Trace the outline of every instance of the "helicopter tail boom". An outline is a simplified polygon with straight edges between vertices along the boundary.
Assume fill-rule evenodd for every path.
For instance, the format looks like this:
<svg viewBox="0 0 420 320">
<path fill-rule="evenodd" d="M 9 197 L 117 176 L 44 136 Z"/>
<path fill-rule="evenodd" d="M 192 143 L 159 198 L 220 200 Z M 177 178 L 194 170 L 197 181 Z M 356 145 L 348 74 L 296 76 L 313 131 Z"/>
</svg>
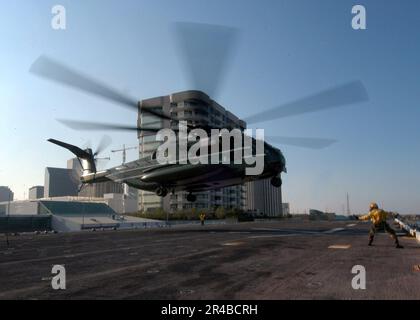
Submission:
<svg viewBox="0 0 420 320">
<path fill-rule="evenodd" d="M 76 146 L 57 140 L 53 139 L 49 139 L 48 141 L 66 149 L 73 153 L 79 160 L 82 167 L 83 172 L 82 177 L 85 176 L 94 174 L 97 172 L 94 155 L 91 149 L 82 150 L 82 149 Z"/>
</svg>

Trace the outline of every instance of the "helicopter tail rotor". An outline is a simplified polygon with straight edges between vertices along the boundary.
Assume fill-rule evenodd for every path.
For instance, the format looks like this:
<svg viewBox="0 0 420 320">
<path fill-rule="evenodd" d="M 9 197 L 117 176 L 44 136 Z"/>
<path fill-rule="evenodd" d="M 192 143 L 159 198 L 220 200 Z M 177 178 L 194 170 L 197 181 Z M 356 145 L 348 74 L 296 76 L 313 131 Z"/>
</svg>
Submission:
<svg viewBox="0 0 420 320">
<path fill-rule="evenodd" d="M 66 149 L 73 153 L 79 160 L 82 168 L 82 176 L 90 174 L 95 174 L 97 171 L 97 167 L 96 163 L 98 159 L 97 156 L 105 149 L 111 144 L 111 138 L 107 136 L 104 136 L 98 146 L 97 150 L 94 153 L 91 148 L 82 149 L 78 147 L 58 140 L 52 139 L 47 140 L 50 142 Z"/>
</svg>

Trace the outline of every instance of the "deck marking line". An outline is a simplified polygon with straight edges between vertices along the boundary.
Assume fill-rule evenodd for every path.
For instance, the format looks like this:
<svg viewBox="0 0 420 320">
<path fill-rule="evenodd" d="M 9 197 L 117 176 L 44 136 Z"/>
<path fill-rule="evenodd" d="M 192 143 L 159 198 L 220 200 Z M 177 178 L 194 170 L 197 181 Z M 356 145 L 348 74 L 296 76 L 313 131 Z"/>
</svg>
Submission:
<svg viewBox="0 0 420 320">
<path fill-rule="evenodd" d="M 250 239 L 268 238 L 282 237 L 297 236 L 301 236 L 301 234 L 283 234 L 279 235 L 267 235 L 253 236 L 247 237 Z"/>
<path fill-rule="evenodd" d="M 332 249 L 348 249 L 352 246 L 350 245 L 331 245 L 327 248 Z"/>
<path fill-rule="evenodd" d="M 228 242 L 221 244 L 224 246 L 238 246 L 244 244 L 244 242 L 240 242 L 239 241 L 235 242 Z"/>
<path fill-rule="evenodd" d="M 326 234 L 330 234 L 341 231 L 345 230 L 345 228 L 336 228 L 323 232 Z"/>
</svg>

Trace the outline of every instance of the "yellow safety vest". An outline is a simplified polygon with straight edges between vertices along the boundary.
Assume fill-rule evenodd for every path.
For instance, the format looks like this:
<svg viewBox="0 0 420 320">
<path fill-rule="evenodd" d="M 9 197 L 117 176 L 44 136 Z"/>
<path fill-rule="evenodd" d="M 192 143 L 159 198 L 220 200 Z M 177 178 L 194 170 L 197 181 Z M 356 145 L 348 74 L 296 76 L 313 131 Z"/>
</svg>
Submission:
<svg viewBox="0 0 420 320">
<path fill-rule="evenodd" d="M 363 220 L 371 220 L 373 224 L 378 224 L 387 220 L 388 214 L 387 212 L 381 209 L 372 209 L 368 214 L 363 216 L 358 219 Z"/>
</svg>

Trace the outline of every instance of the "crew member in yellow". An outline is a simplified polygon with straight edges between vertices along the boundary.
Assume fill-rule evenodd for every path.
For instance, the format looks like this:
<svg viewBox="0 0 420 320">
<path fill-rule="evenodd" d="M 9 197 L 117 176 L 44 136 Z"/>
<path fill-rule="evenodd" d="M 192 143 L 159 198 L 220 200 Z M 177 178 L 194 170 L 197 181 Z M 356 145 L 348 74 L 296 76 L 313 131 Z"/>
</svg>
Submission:
<svg viewBox="0 0 420 320">
<path fill-rule="evenodd" d="M 204 226 L 204 224 L 206 216 L 204 212 L 203 211 L 200 215 L 200 217 L 201 225 Z"/>
<path fill-rule="evenodd" d="M 368 245 L 371 246 L 373 242 L 375 233 L 379 231 L 385 231 L 391 235 L 395 242 L 396 248 L 404 248 L 399 243 L 398 238 L 395 232 L 389 225 L 386 220 L 387 220 L 388 213 L 384 210 L 380 209 L 376 203 L 370 203 L 370 212 L 366 215 L 357 218 L 360 220 L 371 220 L 372 224 L 371 228 L 369 232 L 369 241 Z"/>
</svg>

